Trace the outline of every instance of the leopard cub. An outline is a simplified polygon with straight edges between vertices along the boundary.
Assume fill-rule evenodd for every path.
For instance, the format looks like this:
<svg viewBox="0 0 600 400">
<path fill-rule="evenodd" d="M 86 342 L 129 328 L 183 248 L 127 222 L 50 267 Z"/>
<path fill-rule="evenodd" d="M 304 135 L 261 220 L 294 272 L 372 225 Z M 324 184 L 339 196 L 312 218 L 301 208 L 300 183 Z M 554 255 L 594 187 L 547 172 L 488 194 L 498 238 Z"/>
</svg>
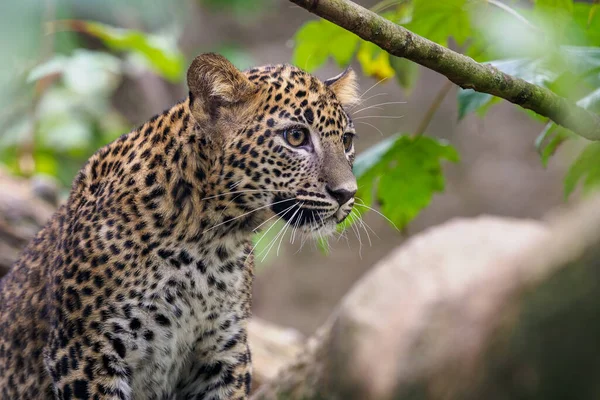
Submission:
<svg viewBox="0 0 600 400">
<path fill-rule="evenodd" d="M 30 244 L 0 284 L 0 399 L 5 400 L 34 399 L 246 399 L 250 388 L 251 364 L 246 327 L 250 315 L 253 272 L 251 238 L 255 229 L 276 218 L 308 234 L 332 232 L 353 207 L 356 182 L 352 173 L 354 125 L 344 107 L 357 102 L 355 75 L 350 69 L 324 82 L 291 65 L 269 65 L 240 72 L 227 59 L 215 54 L 202 54 L 194 60 L 187 74 L 189 97 L 95 153 L 76 176 L 68 200 Z"/>
</svg>

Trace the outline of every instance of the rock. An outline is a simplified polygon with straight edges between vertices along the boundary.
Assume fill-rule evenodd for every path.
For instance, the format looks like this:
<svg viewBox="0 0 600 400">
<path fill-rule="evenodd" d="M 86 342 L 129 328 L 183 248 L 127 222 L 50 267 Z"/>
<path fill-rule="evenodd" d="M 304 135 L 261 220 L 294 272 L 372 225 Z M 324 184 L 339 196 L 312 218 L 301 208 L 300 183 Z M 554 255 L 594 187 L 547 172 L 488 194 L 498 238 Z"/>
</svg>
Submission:
<svg viewBox="0 0 600 400">
<path fill-rule="evenodd" d="M 252 379 L 254 388 L 275 378 L 282 367 L 288 364 L 297 357 L 302 349 L 304 338 L 298 331 L 290 328 L 284 328 L 256 317 L 254 317 L 249 321 L 248 332 L 249 345 L 252 353 L 253 367 L 253 375 Z"/>
<path fill-rule="evenodd" d="M 274 380 L 260 388 L 252 399 L 462 399 L 531 399 L 600 398 L 600 348 L 597 344 L 600 328 L 600 199 L 599 196 L 547 222 L 525 221 L 491 217 L 456 220 L 431 229 L 413 238 L 381 262 L 348 293 L 334 314 L 317 335 L 309 339 L 299 358 L 285 368 Z"/>
<path fill-rule="evenodd" d="M 0 171 L 0 277 L 6 273 L 23 248 L 43 226 L 55 211 L 56 205 L 46 201 L 44 197 L 52 198 L 57 196 L 57 191 L 52 194 L 52 184 L 46 179 L 37 179 L 33 185 L 29 180 L 12 177 L 1 169 Z M 43 197 L 38 196 L 36 191 L 43 186 Z M 57 186 L 53 186 L 55 191 Z"/>
</svg>

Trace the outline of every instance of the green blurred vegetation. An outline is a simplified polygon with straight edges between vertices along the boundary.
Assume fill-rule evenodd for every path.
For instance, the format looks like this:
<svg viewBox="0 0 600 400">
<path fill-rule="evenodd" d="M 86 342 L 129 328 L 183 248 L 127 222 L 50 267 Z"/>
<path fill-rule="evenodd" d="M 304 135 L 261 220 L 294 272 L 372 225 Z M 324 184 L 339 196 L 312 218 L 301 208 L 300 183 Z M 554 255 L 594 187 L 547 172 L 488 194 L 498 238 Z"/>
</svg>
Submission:
<svg viewBox="0 0 600 400">
<path fill-rule="evenodd" d="M 183 1 L 143 0 L 88 2 L 73 0 L 24 0 L 3 5 L 0 20 L 0 52 L 6 61 L 0 69 L 0 162 L 12 172 L 24 176 L 42 173 L 54 176 L 67 188 L 76 172 L 90 155 L 100 147 L 131 128 L 131 123 L 115 105 L 116 94 L 123 82 L 145 73 L 155 74 L 169 84 L 182 88 L 185 69 L 192 55 L 183 53 L 178 44 L 191 4 Z M 450 46 L 477 60 L 573 99 L 581 106 L 598 112 L 600 106 L 600 3 L 565 0 L 508 1 L 490 0 L 383 0 L 371 8 L 380 15 L 444 46 Z M 397 228 L 402 229 L 428 204 L 434 194 L 444 190 L 443 161 L 458 162 L 459 156 L 451 144 L 426 136 L 427 119 L 422 131 L 397 133 L 358 156 L 355 168 L 361 190 L 354 215 L 342 228 L 347 227 L 369 208 L 378 208 Z M 309 20 L 295 33 L 293 63 L 312 72 L 331 60 L 342 68 L 356 61 L 364 75 L 379 80 L 393 78 L 408 94 L 420 77 L 416 64 L 390 55 L 376 46 L 324 20 Z M 589 144 L 566 175 L 564 195 L 569 196 L 581 183 L 587 192 L 600 184 L 600 173 L 597 166 L 598 144 Z M 271 0 L 197 0 L 204 11 L 229 13 L 231 18 L 256 19 L 276 3 Z M 570 132 L 528 112 L 545 124 L 535 144 L 545 166 L 563 141 L 580 139 Z M 469 90 L 458 90 L 458 121 L 473 112 L 482 117 L 499 99 Z M 251 66 L 252 58 L 243 49 L 223 43 L 215 43 L 213 47 L 198 51 L 220 51 L 241 68 Z M 282 47 L 289 38 L 281 38 Z"/>
</svg>

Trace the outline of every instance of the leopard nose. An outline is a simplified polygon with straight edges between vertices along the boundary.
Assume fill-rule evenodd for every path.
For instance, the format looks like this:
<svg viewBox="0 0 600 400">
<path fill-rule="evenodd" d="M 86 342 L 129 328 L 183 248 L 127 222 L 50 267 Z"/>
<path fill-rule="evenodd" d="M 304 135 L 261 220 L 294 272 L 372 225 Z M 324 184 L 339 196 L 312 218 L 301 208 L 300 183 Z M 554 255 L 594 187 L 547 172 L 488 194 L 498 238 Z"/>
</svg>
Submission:
<svg viewBox="0 0 600 400">
<path fill-rule="evenodd" d="M 344 204 L 350 200 L 355 194 L 357 190 L 350 190 L 343 188 L 333 189 L 326 185 L 326 189 L 329 194 L 337 201 L 340 206 Z"/>
</svg>

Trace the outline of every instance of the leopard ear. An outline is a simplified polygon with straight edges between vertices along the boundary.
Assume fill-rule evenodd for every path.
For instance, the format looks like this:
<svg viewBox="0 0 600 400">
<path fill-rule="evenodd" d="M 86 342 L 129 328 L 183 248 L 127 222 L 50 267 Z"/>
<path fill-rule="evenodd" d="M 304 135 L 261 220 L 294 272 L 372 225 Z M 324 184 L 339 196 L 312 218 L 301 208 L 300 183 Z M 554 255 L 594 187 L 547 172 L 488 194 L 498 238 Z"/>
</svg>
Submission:
<svg viewBox="0 0 600 400">
<path fill-rule="evenodd" d="M 187 74 L 187 80 L 190 93 L 190 107 L 193 115 L 198 122 L 208 120 L 212 121 L 218 118 L 221 109 L 248 101 L 259 89 L 240 71 L 223 56 L 213 53 L 206 53 L 196 57 L 189 68 Z"/>
<path fill-rule="evenodd" d="M 358 88 L 356 75 L 352 68 L 348 67 L 343 72 L 336 76 L 326 80 L 324 83 L 333 91 L 339 101 L 345 106 L 350 106 L 358 103 L 360 97 L 358 93 Z"/>
</svg>

